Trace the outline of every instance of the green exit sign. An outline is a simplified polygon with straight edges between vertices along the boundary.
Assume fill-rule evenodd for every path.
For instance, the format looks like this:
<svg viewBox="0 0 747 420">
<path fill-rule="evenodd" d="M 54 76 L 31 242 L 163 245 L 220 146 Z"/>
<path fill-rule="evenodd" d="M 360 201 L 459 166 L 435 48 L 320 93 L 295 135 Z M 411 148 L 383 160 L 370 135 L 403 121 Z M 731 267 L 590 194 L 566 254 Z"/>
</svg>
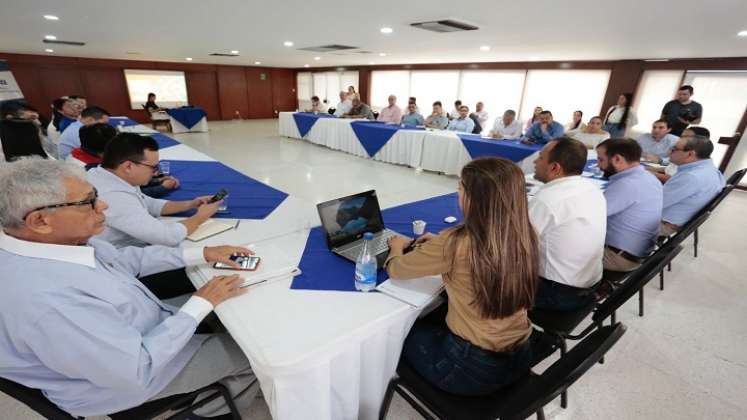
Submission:
<svg viewBox="0 0 747 420">
<path fill-rule="evenodd" d="M 267 80 L 267 73 L 260 73 L 260 80 Z"/>
</svg>

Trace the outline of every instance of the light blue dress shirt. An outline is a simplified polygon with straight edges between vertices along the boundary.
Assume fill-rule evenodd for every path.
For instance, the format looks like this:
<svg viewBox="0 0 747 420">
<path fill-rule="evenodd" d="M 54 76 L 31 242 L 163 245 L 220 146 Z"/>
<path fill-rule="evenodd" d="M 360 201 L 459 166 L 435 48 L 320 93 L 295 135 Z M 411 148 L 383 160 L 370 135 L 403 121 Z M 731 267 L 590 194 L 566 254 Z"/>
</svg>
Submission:
<svg viewBox="0 0 747 420">
<path fill-rule="evenodd" d="M 678 172 L 663 185 L 663 211 L 662 220 L 680 226 L 686 224 L 692 217 L 718 194 L 719 194 L 725 185 L 725 180 L 722 174 L 714 165 L 712 159 L 706 159 L 678 166 Z"/>
<path fill-rule="evenodd" d="M 92 239 L 88 245 L 74 246 L 43 244 L 20 240 L 0 232 L 0 264 L 3 268 L 3 289 L 0 300 L 0 376 L 43 392 L 46 397 L 62 409 L 76 416 L 90 416 L 112 413 L 139 405 L 155 396 L 169 384 L 190 360 L 207 336 L 194 336 L 197 325 L 212 308 L 208 301 L 194 296 L 180 309 L 161 303 L 136 277 L 179 268 L 203 259 L 190 251 L 156 246 L 145 248 L 130 247 L 118 250 L 106 242 Z M 207 310 L 194 311 L 194 303 L 207 305 Z"/>
<path fill-rule="evenodd" d="M 541 123 L 537 122 L 532 124 L 525 134 L 525 138 L 533 141 L 538 144 L 546 144 L 556 138 L 563 136 L 565 131 L 563 125 L 555 121 L 553 121 L 548 127 L 547 131 L 543 132 L 541 128 Z"/>
<path fill-rule="evenodd" d="M 425 124 L 425 121 L 422 115 L 416 112 L 414 113 L 407 113 L 403 115 L 401 123 L 403 124 L 410 125 L 414 125 L 416 126 Z"/>
<path fill-rule="evenodd" d="M 432 129 L 433 128 L 444 129 L 448 126 L 449 122 L 448 118 L 444 115 L 437 115 L 439 116 L 430 115 L 426 120 L 426 125 L 430 125 Z"/>
<path fill-rule="evenodd" d="M 80 147 L 79 129 L 84 125 L 78 120 L 76 120 L 69 125 L 62 133 L 59 139 L 58 155 L 61 160 L 63 160 L 71 153 L 73 149 Z"/>
<path fill-rule="evenodd" d="M 654 155 L 658 157 L 666 164 L 668 163 L 671 150 L 680 138 L 671 134 L 667 134 L 659 141 L 655 140 L 650 133 L 645 133 L 638 138 L 637 141 L 642 148 L 643 156 L 648 155 Z"/>
<path fill-rule="evenodd" d="M 607 230 L 605 244 L 625 251 L 639 257 L 643 257 L 649 254 L 653 247 L 659 230 L 662 212 L 662 186 L 655 176 L 645 170 L 643 166 L 637 165 L 610 177 L 607 187 L 604 193 L 607 203 Z"/>
<path fill-rule="evenodd" d="M 467 117 L 463 119 L 457 118 L 450 121 L 447 130 L 460 132 L 467 133 L 472 133 L 474 126 L 474 122 L 471 118 Z"/>
<path fill-rule="evenodd" d="M 105 210 L 106 220 L 106 228 L 97 238 L 105 240 L 118 248 L 126 246 L 144 246 L 149 244 L 171 246 L 176 246 L 187 237 L 187 229 L 185 225 L 178 222 L 159 220 L 163 206 L 167 203 L 167 200 L 156 199 L 144 195 L 139 188 L 131 185 L 111 172 L 101 167 L 96 167 L 87 172 L 87 179 L 98 191 L 99 197 L 107 203 L 109 207 Z"/>
</svg>

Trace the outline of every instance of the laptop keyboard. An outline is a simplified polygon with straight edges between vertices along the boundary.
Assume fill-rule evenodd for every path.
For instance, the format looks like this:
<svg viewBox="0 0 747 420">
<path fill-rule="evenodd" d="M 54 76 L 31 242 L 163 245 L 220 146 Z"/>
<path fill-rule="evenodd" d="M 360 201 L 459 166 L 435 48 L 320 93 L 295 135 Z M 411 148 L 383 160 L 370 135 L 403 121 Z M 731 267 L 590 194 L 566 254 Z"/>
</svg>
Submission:
<svg viewBox="0 0 747 420">
<path fill-rule="evenodd" d="M 388 239 L 393 236 L 397 236 L 397 233 L 390 231 L 385 231 L 380 235 L 375 237 L 371 242 L 372 250 L 374 255 L 377 255 L 388 250 Z M 353 260 L 357 258 L 362 249 L 363 242 L 362 240 L 353 247 L 337 251 L 342 255 Z"/>
</svg>

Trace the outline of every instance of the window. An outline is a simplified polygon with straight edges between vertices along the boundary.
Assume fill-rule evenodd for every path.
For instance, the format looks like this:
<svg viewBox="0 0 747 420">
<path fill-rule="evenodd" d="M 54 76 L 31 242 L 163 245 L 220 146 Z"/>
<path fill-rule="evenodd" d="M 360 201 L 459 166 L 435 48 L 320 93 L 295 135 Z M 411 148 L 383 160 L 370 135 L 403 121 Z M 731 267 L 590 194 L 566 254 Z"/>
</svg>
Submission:
<svg viewBox="0 0 747 420">
<path fill-rule="evenodd" d="M 453 107 L 454 100 L 460 99 L 458 95 L 460 71 L 412 71 L 410 78 L 410 89 L 409 94 L 403 96 L 402 99 L 398 100 L 400 107 L 405 107 L 410 96 L 416 97 L 417 102 L 420 112 L 426 116 L 430 114 L 432 103 L 436 101 L 441 101 L 444 109 L 448 113 Z"/>
<path fill-rule="evenodd" d="M 484 108 L 489 114 L 489 126 L 483 128 L 490 129 L 495 118 L 502 116 L 506 110 L 511 109 L 518 113 L 520 108 L 526 73 L 524 70 L 509 70 L 505 71 L 466 71 L 462 72 L 460 95 L 460 99 L 473 110 L 477 101 L 484 102 Z"/>
<path fill-rule="evenodd" d="M 297 74 L 297 93 L 300 109 L 307 109 L 311 107 L 311 96 L 318 96 L 321 101 L 327 101 L 327 107 L 334 107 L 339 101 L 339 93 L 342 89 L 346 91 L 348 86 L 354 86 L 357 92 L 358 86 L 358 71 L 346 71 L 344 72 L 302 72 Z"/>
<path fill-rule="evenodd" d="M 666 103 L 673 98 L 682 79 L 683 71 L 678 70 L 674 71 L 652 70 L 644 72 L 638 87 L 634 100 L 634 107 L 638 120 L 638 124 L 634 126 L 628 135 L 632 137 L 636 137 L 642 133 L 650 132 L 652 123 L 660 118 L 662 109 Z"/>
<path fill-rule="evenodd" d="M 178 71 L 146 70 L 135 70 L 125 69 L 124 73 L 131 103 L 131 109 L 136 110 L 142 110 L 149 93 L 155 93 L 157 96 L 157 102 L 159 106 L 170 108 L 187 105 L 188 101 L 185 77 L 184 72 Z"/>
<path fill-rule="evenodd" d="M 709 129 L 715 148 L 712 158 L 718 167 L 728 146 L 717 144 L 719 137 L 733 137 L 747 106 L 747 71 L 688 71 L 683 84 L 693 86 L 694 90 L 693 98 L 703 106 L 703 116 L 700 125 Z"/>
<path fill-rule="evenodd" d="M 371 92 L 370 96 L 371 106 L 378 109 L 388 106 L 388 96 L 393 94 L 399 98 L 408 98 L 410 89 L 410 71 L 373 71 L 371 75 Z"/>
<path fill-rule="evenodd" d="M 523 121 L 531 118 L 534 109 L 537 105 L 553 113 L 554 120 L 562 124 L 570 123 L 574 111 L 581 110 L 584 115 L 583 120 L 586 121 L 600 112 L 609 81 L 610 70 L 529 70 L 527 74 L 520 116 Z"/>
<path fill-rule="evenodd" d="M 327 73 L 313 73 L 313 96 L 319 96 L 320 100 L 324 100 L 326 96 L 327 90 Z"/>
<path fill-rule="evenodd" d="M 301 72 L 297 74 L 297 99 L 300 101 L 308 101 L 312 94 L 312 73 L 308 72 Z"/>
<path fill-rule="evenodd" d="M 335 94 L 335 98 L 339 98 L 339 91 L 342 90 L 347 91 L 349 86 L 353 86 L 358 93 L 358 88 L 359 76 L 357 71 L 346 71 L 339 73 L 340 77 L 339 89 Z"/>
</svg>

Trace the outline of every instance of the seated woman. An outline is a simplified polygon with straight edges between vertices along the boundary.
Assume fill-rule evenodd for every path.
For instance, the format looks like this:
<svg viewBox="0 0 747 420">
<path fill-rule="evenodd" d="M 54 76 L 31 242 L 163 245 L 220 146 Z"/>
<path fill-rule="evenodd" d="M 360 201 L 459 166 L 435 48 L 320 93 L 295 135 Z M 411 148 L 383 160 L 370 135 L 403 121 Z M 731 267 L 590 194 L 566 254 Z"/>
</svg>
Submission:
<svg viewBox="0 0 747 420">
<path fill-rule="evenodd" d="M 149 93 L 147 99 L 147 101 L 143 106 L 146 111 L 150 113 L 157 112 L 162 110 L 155 102 L 156 98 L 156 94 L 154 93 Z"/>
<path fill-rule="evenodd" d="M 573 112 L 572 121 L 564 126 L 566 135 L 570 135 L 575 132 L 584 130 L 587 126 L 582 122 L 583 116 L 583 112 L 579 110 Z"/>
<path fill-rule="evenodd" d="M 414 325 L 404 345 L 403 356 L 428 382 L 447 392 L 469 396 L 486 395 L 512 383 L 528 372 L 532 357 L 528 339 L 532 331 L 526 310 L 532 307 L 537 286 L 538 266 L 538 238 L 529 220 L 524 175 L 517 165 L 502 158 L 480 158 L 472 161 L 462 169 L 459 191 L 459 203 L 464 215 L 464 222 L 437 235 L 428 234 L 418 240 L 413 251 L 403 255 L 408 240 L 397 236 L 390 240 L 390 255 L 384 266 L 392 279 L 410 279 L 442 274 L 448 299 L 448 310 L 445 318 L 427 317 Z"/>
<path fill-rule="evenodd" d="M 588 149 L 595 149 L 598 144 L 607 139 L 610 138 L 610 134 L 602 129 L 603 121 L 601 117 L 595 116 L 590 119 L 588 125 L 582 130 L 575 131 L 569 134 L 570 137 L 580 141 L 585 144 Z"/>
<path fill-rule="evenodd" d="M 9 119 L 0 121 L 0 139 L 5 161 L 10 162 L 20 157 L 39 156 L 46 159 L 50 157 L 43 148 L 40 127 L 32 121 L 19 119 Z"/>
</svg>

